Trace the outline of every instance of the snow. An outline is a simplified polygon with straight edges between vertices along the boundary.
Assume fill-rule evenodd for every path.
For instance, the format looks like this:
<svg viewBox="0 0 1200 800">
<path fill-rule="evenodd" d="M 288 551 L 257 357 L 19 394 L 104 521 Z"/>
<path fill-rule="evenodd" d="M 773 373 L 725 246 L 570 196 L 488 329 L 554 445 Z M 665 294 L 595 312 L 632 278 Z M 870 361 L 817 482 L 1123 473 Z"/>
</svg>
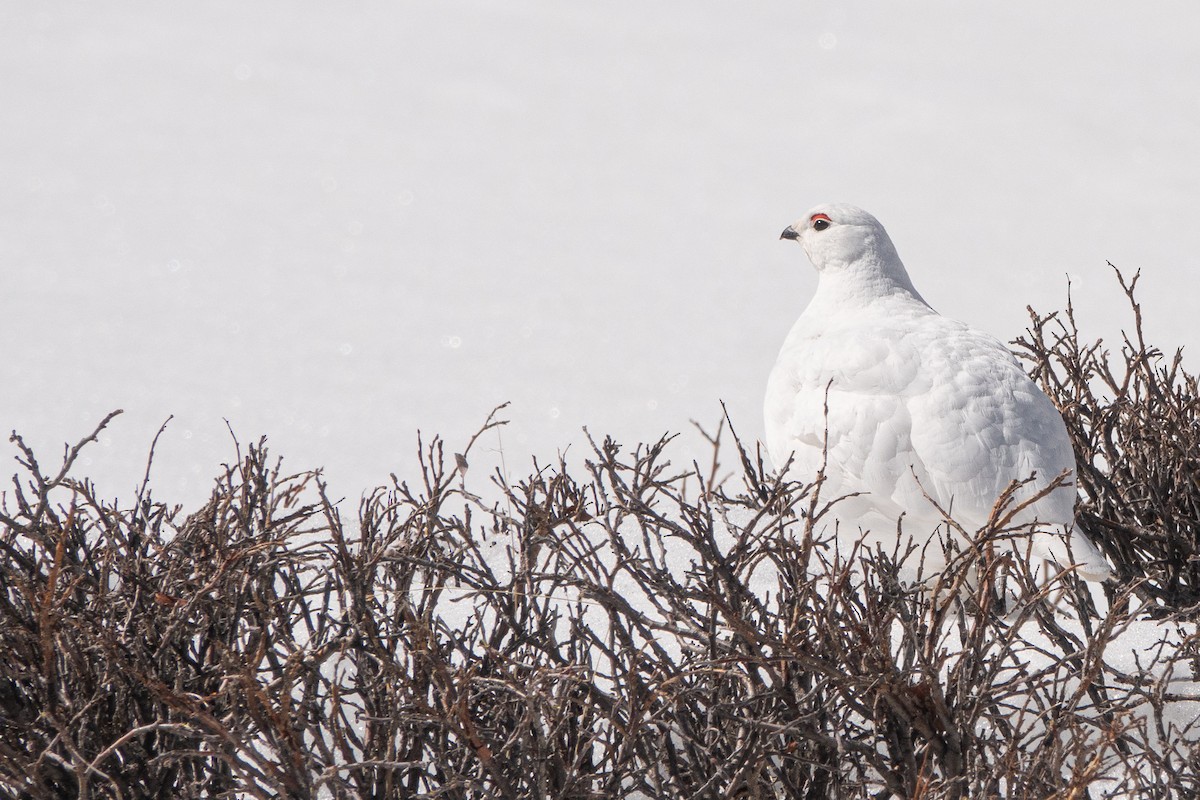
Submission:
<svg viewBox="0 0 1200 800">
<path fill-rule="evenodd" d="M 155 430 L 174 414 L 159 446 L 154 482 L 160 499 L 197 505 L 233 451 L 224 419 L 243 441 L 265 435 L 293 469 L 324 466 L 347 519 L 363 489 L 414 472 L 416 430 L 443 434 L 459 450 L 495 405 L 509 400 L 511 424 L 485 436 L 472 456 L 471 486 L 498 460 L 514 478 L 563 449 L 583 450 L 582 426 L 629 444 L 718 419 L 722 398 L 745 440 L 762 439 L 761 396 L 781 340 L 812 294 L 816 276 L 777 234 L 802 209 L 832 197 L 866 206 L 884 218 L 931 305 L 1007 341 L 1024 329 L 1026 303 L 1044 311 L 1061 306 L 1069 273 L 1084 330 L 1110 336 L 1127 317 L 1104 260 L 1140 269 L 1149 340 L 1164 349 L 1200 343 L 1191 307 L 1200 229 L 1193 221 L 1200 182 L 1200 54 L 1193 42 L 1200 9 L 1180 3 L 1139 12 L 1114 1 L 1047 5 L 1021 0 L 984 9 L 948 0 L 915 4 L 690 3 L 416 2 L 336 4 L 213 1 L 201 4 L 0 4 L 0 344 L 0 431 L 20 430 L 46 464 L 116 407 L 127 411 L 81 459 L 77 473 L 97 479 L 101 493 L 130 502 Z M 1168 633 L 1146 622 L 1105 655 L 1124 670 Z M 1200 706 L 1191 700 L 1168 704 L 1168 723 L 1191 725 Z M 676 462 L 707 449 L 690 433 L 675 444 Z M 775 583 L 767 563 L 750 582 L 763 597 Z"/>
<path fill-rule="evenodd" d="M 933 307 L 1008 341 L 1024 328 L 1026 306 L 1058 308 L 1070 272 L 1083 324 L 1109 335 L 1122 300 L 1103 261 L 1141 269 L 1149 339 L 1166 348 L 1198 342 L 1187 291 L 1200 241 L 1192 216 L 1200 175 L 1196 8 L 1176 4 L 1138 15 L 1117 2 L 1047 6 L 1024 1 L 984 10 L 948 1 L 899 6 L 696 2 L 685 6 L 534 1 L 302 5 L 274 1 L 149 7 L 132 3 L 0 6 L 0 101 L 7 113 L 0 135 L 0 342 L 0 428 L 20 430 L 46 460 L 116 407 L 127 409 L 79 466 L 110 496 L 130 496 L 157 426 L 175 414 L 159 447 L 155 481 L 161 498 L 195 505 L 232 449 L 224 418 L 243 440 L 265 434 L 294 469 L 325 466 L 335 493 L 355 498 L 364 488 L 413 471 L 416 429 L 444 434 L 457 450 L 496 404 L 510 400 L 512 424 L 482 441 L 515 476 L 582 439 L 581 426 L 629 443 L 717 419 L 723 398 L 745 439 L 761 438 L 760 399 L 779 341 L 813 291 L 814 276 L 776 236 L 798 211 L 828 197 L 853 201 L 885 218 Z M 699 439 L 684 436 L 680 459 Z"/>
</svg>

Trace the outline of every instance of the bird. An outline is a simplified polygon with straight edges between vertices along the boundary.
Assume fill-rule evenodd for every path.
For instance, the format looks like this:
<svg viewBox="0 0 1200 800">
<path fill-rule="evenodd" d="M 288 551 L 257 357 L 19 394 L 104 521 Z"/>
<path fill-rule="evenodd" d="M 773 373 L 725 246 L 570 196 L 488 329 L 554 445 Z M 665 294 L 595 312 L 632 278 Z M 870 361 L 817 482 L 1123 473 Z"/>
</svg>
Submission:
<svg viewBox="0 0 1200 800">
<path fill-rule="evenodd" d="M 818 274 L 817 290 L 785 339 L 768 378 L 764 402 L 765 444 L 772 462 L 794 479 L 812 481 L 820 474 L 819 497 L 836 501 L 828 508 L 840 543 L 844 538 L 904 555 L 910 542 L 923 574 L 934 574 L 945 565 L 945 548 L 929 545 L 954 535 L 945 523 L 947 514 L 971 534 L 987 525 L 999 497 L 1017 481 L 1014 506 L 1030 501 L 1010 522 L 1028 526 L 1030 553 L 1088 580 L 1107 581 L 1112 572 L 1097 548 L 1075 527 L 1074 450 L 1060 411 L 1022 368 L 1010 350 L 993 336 L 936 312 L 918 292 L 883 225 L 868 212 L 849 204 L 822 204 L 782 231 L 781 239 L 799 242 Z M 1058 478 L 1064 484 L 1037 497 Z"/>
</svg>

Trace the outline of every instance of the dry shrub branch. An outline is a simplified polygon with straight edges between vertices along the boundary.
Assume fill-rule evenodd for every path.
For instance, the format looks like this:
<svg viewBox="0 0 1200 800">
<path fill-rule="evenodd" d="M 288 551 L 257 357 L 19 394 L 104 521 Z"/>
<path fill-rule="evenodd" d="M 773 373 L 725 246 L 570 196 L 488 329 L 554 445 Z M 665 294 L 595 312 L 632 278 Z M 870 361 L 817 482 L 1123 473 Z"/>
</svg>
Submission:
<svg viewBox="0 0 1200 800">
<path fill-rule="evenodd" d="M 1038 377 L 1065 410 L 1080 453 L 1085 522 L 1125 580 L 1112 590 L 1113 612 L 1096 615 L 1092 596 L 1069 575 L 1038 583 L 1013 548 L 996 546 L 1016 533 L 1003 506 L 956 556 L 934 591 L 902 584 L 892 553 L 838 552 L 823 535 L 821 485 L 782 481 L 722 423 L 711 435 L 714 459 L 706 466 L 671 464 L 669 438 L 628 450 L 609 439 L 594 442 L 585 472 L 549 465 L 514 483 L 493 476 L 501 500 L 490 505 L 467 489 L 465 453 L 448 455 L 440 438 L 420 445 L 420 474 L 366 495 L 352 523 L 328 497 L 318 473 L 287 474 L 260 441 L 237 454 L 201 511 L 185 516 L 142 489 L 129 507 L 106 502 L 70 471 L 83 441 L 48 471 L 15 434 L 19 466 L 0 513 L 0 793 L 21 798 L 329 797 L 346 798 L 703 798 L 1196 796 L 1200 733 L 1195 731 L 1197 638 L 1185 622 L 1142 629 L 1134 608 L 1149 601 L 1161 615 L 1195 606 L 1196 421 L 1196 380 L 1134 336 L 1124 343 L 1120 370 L 1101 347 L 1081 344 L 1069 306 L 1063 320 L 1037 316 L 1023 345 Z M 731 450 L 737 467 L 729 474 L 721 465 Z"/>
<path fill-rule="evenodd" d="M 1042 315 L 1030 309 L 1032 323 L 1025 336 L 1013 342 L 1030 363 L 1030 372 L 1061 409 L 1074 444 L 1082 499 L 1078 522 L 1111 561 L 1126 582 L 1137 582 L 1137 595 L 1161 604 L 1165 612 L 1200 606 L 1200 391 L 1196 376 L 1185 371 L 1181 349 L 1168 356 L 1144 340 L 1142 311 L 1134 295 L 1140 272 L 1129 281 L 1114 267 L 1114 272 L 1131 306 L 1132 332 L 1124 335 L 1115 354 L 1101 340 L 1089 341 L 1081 336 L 1069 295 L 1065 311 Z"/>
</svg>

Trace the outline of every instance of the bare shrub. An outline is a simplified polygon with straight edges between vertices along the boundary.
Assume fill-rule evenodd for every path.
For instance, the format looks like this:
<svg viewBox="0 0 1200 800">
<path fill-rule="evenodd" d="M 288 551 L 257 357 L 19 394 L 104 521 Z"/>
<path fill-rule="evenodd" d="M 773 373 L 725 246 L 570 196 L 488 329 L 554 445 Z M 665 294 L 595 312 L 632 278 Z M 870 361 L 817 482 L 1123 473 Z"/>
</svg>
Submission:
<svg viewBox="0 0 1200 800">
<path fill-rule="evenodd" d="M 1133 294 L 1140 274 L 1128 280 L 1114 267 L 1114 272 L 1131 306 L 1132 332 L 1125 335 L 1116 354 L 1101 342 L 1082 339 L 1069 296 L 1065 311 L 1042 315 L 1029 308 L 1032 325 L 1014 344 L 1029 361 L 1031 374 L 1058 405 L 1073 441 L 1078 467 L 1078 483 L 1083 496 L 1078 513 L 1080 526 L 1114 564 L 1124 582 L 1137 582 L 1136 593 L 1160 604 L 1165 612 L 1200 606 L 1200 395 L 1196 377 L 1184 369 L 1181 349 L 1168 356 L 1144 340 L 1141 309 Z"/>
<path fill-rule="evenodd" d="M 259 441 L 225 469 L 205 507 L 188 516 L 153 499 L 146 485 L 127 508 L 105 502 L 69 474 L 82 441 L 50 475 L 14 434 L 20 468 L 0 511 L 0 791 L 11 797 L 662 798 L 1195 796 L 1200 790 L 1195 678 L 1199 641 L 1189 623 L 1145 623 L 1133 609 L 1144 596 L 1160 613 L 1188 607 L 1193 564 L 1170 559 L 1158 528 L 1168 518 L 1183 537 L 1186 481 L 1175 482 L 1164 507 L 1146 508 L 1155 475 L 1182 475 L 1184 467 L 1148 457 L 1196 459 L 1196 441 L 1154 434 L 1150 416 L 1132 407 L 1149 390 L 1132 377 L 1111 416 L 1098 415 L 1092 388 L 1101 352 L 1079 345 L 1069 308 L 1065 333 L 1047 340 L 1053 320 L 1033 316 L 1034 371 L 1070 415 L 1073 434 L 1146 450 L 1111 469 L 1094 457 L 1087 468 L 1112 486 L 1089 495 L 1085 513 L 1120 524 L 1095 537 L 1123 575 L 1110 612 L 1096 615 L 1091 594 L 1069 574 L 1038 584 L 1011 539 L 1006 505 L 956 553 L 931 589 L 904 585 L 892 553 L 838 552 L 824 536 L 821 486 L 781 480 L 722 423 L 711 436 L 713 462 L 675 467 L 669 438 L 628 450 L 609 439 L 594 441 L 585 472 L 544 465 L 514 483 L 494 475 L 494 505 L 468 490 L 463 472 L 471 447 L 449 457 L 440 439 L 420 444 L 420 474 L 369 493 L 347 524 L 316 473 L 287 474 Z M 1195 381 L 1178 368 L 1152 373 L 1155 388 L 1194 410 Z M 1134 370 L 1156 357 L 1135 337 L 1126 358 Z M 731 451 L 737 469 L 720 466 Z"/>
</svg>

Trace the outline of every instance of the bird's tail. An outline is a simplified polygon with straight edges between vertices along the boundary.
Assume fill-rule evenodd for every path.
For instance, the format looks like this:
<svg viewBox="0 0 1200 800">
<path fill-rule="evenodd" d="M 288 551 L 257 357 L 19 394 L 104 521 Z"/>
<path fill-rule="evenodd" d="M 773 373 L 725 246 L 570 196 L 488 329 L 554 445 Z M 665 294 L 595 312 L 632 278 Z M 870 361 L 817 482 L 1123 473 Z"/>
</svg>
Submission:
<svg viewBox="0 0 1200 800">
<path fill-rule="evenodd" d="M 1078 575 L 1086 580 L 1100 582 L 1114 577 L 1111 569 L 1098 549 L 1076 528 L 1057 525 L 1039 531 L 1033 538 L 1033 547 L 1035 554 L 1063 568 L 1073 568 Z"/>
</svg>

